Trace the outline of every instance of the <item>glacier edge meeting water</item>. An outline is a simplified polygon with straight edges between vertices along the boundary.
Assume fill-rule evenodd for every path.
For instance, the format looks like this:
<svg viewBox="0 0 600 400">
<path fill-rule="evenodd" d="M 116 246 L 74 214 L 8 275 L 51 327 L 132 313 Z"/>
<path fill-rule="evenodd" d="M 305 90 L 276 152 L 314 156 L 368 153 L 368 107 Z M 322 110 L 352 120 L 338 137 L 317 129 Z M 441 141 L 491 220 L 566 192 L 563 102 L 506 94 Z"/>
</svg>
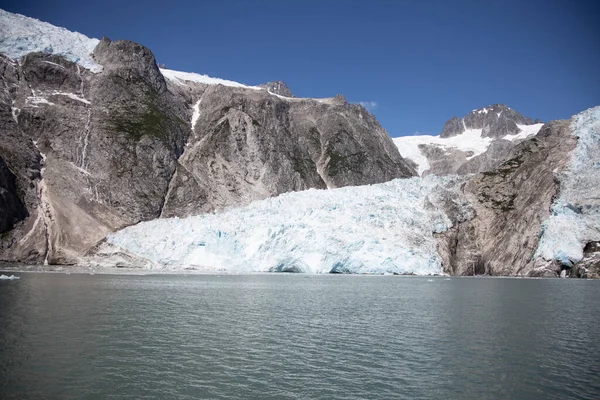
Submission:
<svg viewBox="0 0 600 400">
<path fill-rule="evenodd" d="M 442 261 L 438 252 L 434 235 L 452 228 L 452 223 L 444 211 L 450 202 L 458 211 L 458 220 L 471 219 L 472 210 L 460 187 L 469 177 L 430 175 L 424 178 L 399 179 L 376 185 L 288 193 L 222 212 L 191 217 L 154 220 L 126 228 L 107 237 L 107 243 L 149 261 L 149 265 L 169 269 L 193 269 L 210 272 L 270 272 L 341 273 L 387 273 L 429 275 L 442 273 Z M 551 216 L 543 222 L 541 235 L 534 259 L 557 260 L 568 265 L 582 260 L 584 245 L 591 241 L 600 241 L 600 204 L 592 191 L 599 185 L 600 151 L 600 106 L 574 116 L 571 123 L 572 134 L 579 138 L 566 171 L 556 173 L 561 187 L 551 209 Z"/>
<path fill-rule="evenodd" d="M 467 219 L 471 210 L 459 189 L 465 178 L 429 176 L 425 178 L 399 179 L 376 185 L 288 193 L 224 212 L 184 218 L 161 219 L 137 224 L 108 236 L 107 242 L 167 268 L 191 268 L 209 271 L 246 272 L 266 272 L 270 271 L 320 273 L 390 273 L 428 275 L 442 273 L 441 257 L 437 253 L 434 235 L 450 228 L 453 224 L 443 210 L 445 201 L 453 201 Z"/>
<path fill-rule="evenodd" d="M 570 265 L 583 259 L 583 249 L 586 243 L 592 241 L 600 241 L 600 200 L 595 192 L 600 185 L 600 107 L 594 107 L 574 116 L 571 122 L 572 134 L 579 138 L 570 160 L 568 168 L 558 176 L 560 183 L 559 193 L 551 208 L 551 216 L 542 224 L 542 233 L 535 258 L 540 257 L 546 260 L 558 260 L 565 265 Z"/>
</svg>

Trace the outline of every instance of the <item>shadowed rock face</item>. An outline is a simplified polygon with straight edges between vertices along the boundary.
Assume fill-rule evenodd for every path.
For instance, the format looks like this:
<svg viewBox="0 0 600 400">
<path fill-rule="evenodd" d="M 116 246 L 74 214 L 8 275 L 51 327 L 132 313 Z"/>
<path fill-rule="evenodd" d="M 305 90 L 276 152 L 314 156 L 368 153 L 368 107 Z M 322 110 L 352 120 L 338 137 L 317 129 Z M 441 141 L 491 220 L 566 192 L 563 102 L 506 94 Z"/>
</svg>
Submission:
<svg viewBox="0 0 600 400">
<path fill-rule="evenodd" d="M 414 170 L 400 156 L 388 134 L 363 107 L 347 104 L 343 97 L 319 101 L 307 99 L 283 99 L 264 90 L 201 84 L 178 85 L 164 79 L 150 50 L 130 41 L 111 41 L 105 38 L 96 47 L 93 58 L 103 66 L 102 73 L 94 74 L 58 56 L 33 52 L 17 63 L 0 55 L 0 76 L 4 84 L 0 94 L 0 209 L 7 210 L 0 221 L 0 231 L 15 227 L 0 238 L 0 260 L 72 264 L 111 232 L 131 224 L 164 216 L 183 216 L 246 204 L 254 200 L 289 191 L 374 183 L 415 175 Z M 283 83 L 270 83 L 269 91 L 288 97 L 293 95 Z"/>
<path fill-rule="evenodd" d="M 16 183 L 16 178 L 8 168 L 2 158 L 0 156 L 0 233 L 3 233 L 13 228 L 15 223 L 22 220 L 27 217 L 27 210 L 17 194 Z"/>
<path fill-rule="evenodd" d="M 468 221 L 460 223 L 451 230 L 440 235 L 438 248 L 443 259 L 445 272 L 454 275 L 526 275 L 534 266 L 530 263 L 538 245 L 542 222 L 548 217 L 551 204 L 558 189 L 558 183 L 555 177 L 567 164 L 571 153 L 577 142 L 577 138 L 571 135 L 569 121 L 553 121 L 543 127 L 536 137 L 523 141 L 512 150 L 507 160 L 495 169 L 477 175 L 465 185 L 464 192 L 473 207 L 475 217 Z"/>
<path fill-rule="evenodd" d="M 464 132 L 465 130 L 465 126 L 462 119 L 456 116 L 455 116 L 448 120 L 445 124 L 440 135 L 441 138 L 446 138 L 450 137 L 455 136 Z"/>
</svg>

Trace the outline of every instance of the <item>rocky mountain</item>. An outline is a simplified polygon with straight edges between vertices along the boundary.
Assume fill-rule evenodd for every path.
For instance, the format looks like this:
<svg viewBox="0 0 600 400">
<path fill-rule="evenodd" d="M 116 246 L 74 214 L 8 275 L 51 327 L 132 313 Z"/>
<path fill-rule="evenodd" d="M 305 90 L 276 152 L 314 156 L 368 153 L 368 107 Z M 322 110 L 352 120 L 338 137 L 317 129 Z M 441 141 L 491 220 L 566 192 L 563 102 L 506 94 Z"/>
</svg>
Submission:
<svg viewBox="0 0 600 400">
<path fill-rule="evenodd" d="M 504 105 L 497 104 L 474 110 L 462 118 L 454 116 L 446 122 L 439 136 L 406 136 L 393 139 L 402 155 L 416 163 L 420 175 L 434 174 L 439 175 L 457 174 L 461 175 L 486 171 L 493 169 L 506 159 L 513 147 L 525 138 L 535 135 L 544 124 L 539 121 L 526 117 Z"/>
<path fill-rule="evenodd" d="M 440 136 L 415 136 L 392 139 L 368 111 L 339 95 L 326 99 L 299 98 L 281 81 L 252 86 L 199 74 L 158 68 L 151 50 L 131 41 L 96 40 L 33 19 L 0 11 L 0 261 L 55 264 L 77 264 L 83 268 L 106 266 L 245 271 L 541 276 L 600 277 L 600 106 L 580 113 L 568 121 L 553 121 L 544 125 L 499 104 L 448 120 Z"/>
<path fill-rule="evenodd" d="M 0 259 L 35 263 L 72 264 L 111 232 L 139 222 L 165 216 L 186 216 L 248 204 L 252 201 L 291 191 L 378 183 L 415 174 L 413 168 L 402 159 L 388 134 L 362 106 L 348 103 L 341 95 L 330 99 L 302 99 L 291 97 L 291 92 L 280 82 L 254 87 L 196 74 L 159 69 L 151 51 L 142 45 L 127 41 L 96 40 L 22 16 L 1 11 L 0 72 L 2 83 L 0 107 L 0 209 L 4 211 L 0 217 Z"/>
<path fill-rule="evenodd" d="M 89 261 L 98 265 L 145 265 L 157 268 L 239 272 L 258 271 L 424 274 L 519 276 L 565 276 L 600 278 L 600 199 L 598 188 L 600 181 L 600 106 L 573 117 L 571 121 L 554 121 L 545 125 L 537 135 L 516 145 L 507 159 L 496 168 L 473 176 L 428 176 L 424 178 L 398 179 L 382 184 L 321 191 L 303 191 L 261 201 L 217 215 L 211 214 L 182 219 L 160 219 L 139 224 L 109 235 L 108 240 Z"/>
</svg>

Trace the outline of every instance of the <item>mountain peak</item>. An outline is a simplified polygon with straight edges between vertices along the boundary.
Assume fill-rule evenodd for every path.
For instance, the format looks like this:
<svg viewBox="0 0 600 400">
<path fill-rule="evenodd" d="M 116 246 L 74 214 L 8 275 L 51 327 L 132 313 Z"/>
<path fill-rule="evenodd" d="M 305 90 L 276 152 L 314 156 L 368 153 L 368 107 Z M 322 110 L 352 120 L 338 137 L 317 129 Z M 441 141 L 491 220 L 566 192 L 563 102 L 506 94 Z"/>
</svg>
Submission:
<svg viewBox="0 0 600 400">
<path fill-rule="evenodd" d="M 286 97 L 294 98 L 295 97 L 292 92 L 290 88 L 287 86 L 285 82 L 281 81 L 272 81 L 259 85 L 259 87 L 263 88 L 274 94 Z"/>
<path fill-rule="evenodd" d="M 494 104 L 489 106 L 473 110 L 462 119 L 455 116 L 446 122 L 440 136 L 442 138 L 447 138 L 461 134 L 468 130 L 477 129 L 481 129 L 481 137 L 501 138 L 507 135 L 514 135 L 520 132 L 518 125 L 531 125 L 535 123 L 534 120 L 519 113 L 504 104 Z"/>
</svg>

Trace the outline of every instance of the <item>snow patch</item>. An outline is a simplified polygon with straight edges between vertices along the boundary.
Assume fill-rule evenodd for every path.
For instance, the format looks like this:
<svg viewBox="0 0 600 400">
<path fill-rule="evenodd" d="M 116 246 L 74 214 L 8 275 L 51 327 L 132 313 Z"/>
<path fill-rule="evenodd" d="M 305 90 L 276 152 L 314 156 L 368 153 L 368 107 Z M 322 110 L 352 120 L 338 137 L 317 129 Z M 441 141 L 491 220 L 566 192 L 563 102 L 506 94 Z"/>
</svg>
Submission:
<svg viewBox="0 0 600 400">
<path fill-rule="evenodd" d="M 426 157 L 421 151 L 418 146 L 422 144 L 427 145 L 436 145 L 446 149 L 455 149 L 466 152 L 473 152 L 473 155 L 467 159 L 481 154 L 486 151 L 493 139 L 488 137 L 481 137 L 482 129 L 469 129 L 462 133 L 462 134 L 447 138 L 442 138 L 438 136 L 427 135 L 415 136 L 408 136 L 392 138 L 402 156 L 408 158 L 417 163 L 419 176 L 430 167 Z"/>
<path fill-rule="evenodd" d="M 219 214 L 210 214 L 184 218 L 158 219 L 126 228 L 107 237 L 107 242 L 173 270 L 191 267 L 208 271 L 250 272 L 269 271 L 291 271 L 313 273 L 343 272 L 352 273 L 413 273 L 422 275 L 442 273 L 441 259 L 437 252 L 433 233 L 442 232 L 451 227 L 451 222 L 443 211 L 441 193 L 450 191 L 452 200 L 464 209 L 469 209 L 459 190 L 463 178 L 430 176 L 426 178 L 399 179 L 382 184 L 326 190 L 311 190 L 284 194 Z"/>
<path fill-rule="evenodd" d="M 188 82 L 192 82 L 209 85 L 215 85 L 220 84 L 226 86 L 257 90 L 265 90 L 271 95 L 287 101 L 299 101 L 312 100 L 326 104 L 332 104 L 335 98 L 304 98 L 288 97 L 273 93 L 266 89 L 258 86 L 251 86 L 228 80 L 210 77 L 206 75 L 196 73 L 176 71 L 165 69 L 159 69 L 165 78 L 178 85 L 183 86 L 188 86 Z M 194 113 L 196 109 L 196 104 L 194 107 Z M 192 127 L 194 126 L 194 122 L 192 122 Z"/>
<path fill-rule="evenodd" d="M 193 108 L 193 112 L 191 120 L 191 129 L 193 133 L 196 123 L 200 116 L 200 108 L 201 98 L 194 104 Z"/>
<path fill-rule="evenodd" d="M 408 136 L 393 138 L 394 142 L 398 148 L 401 155 L 415 162 L 419 166 L 417 168 L 419 176 L 430 168 L 427 158 L 419 149 L 419 145 L 436 145 L 447 151 L 453 149 L 459 150 L 465 152 L 472 152 L 473 154 L 465 159 L 468 160 L 485 152 L 494 139 L 489 137 L 481 137 L 482 129 L 466 129 L 465 132 L 455 136 L 446 138 L 430 135 Z M 537 134 L 544 123 L 530 125 L 517 125 L 522 131 L 515 135 L 507 135 L 501 139 L 514 141 L 527 138 L 528 137 Z"/>
<path fill-rule="evenodd" d="M 66 96 L 74 100 L 82 102 L 89 105 L 90 103 L 91 105 L 90 101 L 77 95 L 73 93 L 61 92 L 56 91 L 51 94 L 53 95 L 57 95 Z"/>
<path fill-rule="evenodd" d="M 531 136 L 536 135 L 544 124 L 539 122 L 538 124 L 527 125 L 523 125 L 517 124 L 517 126 L 520 130 L 519 134 L 511 135 L 507 135 L 502 138 L 503 139 L 512 141 L 525 139 Z"/>
<path fill-rule="evenodd" d="M 17 280 L 21 278 L 19 277 L 14 275 L 10 275 L 10 276 L 2 274 L 1 276 L 0 274 L 0 280 Z"/>
<path fill-rule="evenodd" d="M 325 104 L 334 104 L 335 100 L 335 98 L 334 97 L 330 98 L 308 98 L 292 97 L 288 97 L 284 96 L 271 92 L 267 90 L 268 94 L 279 98 L 286 101 L 299 102 L 310 100 Z"/>
<path fill-rule="evenodd" d="M 44 61 L 44 63 L 46 63 L 60 68 L 64 70 L 65 69 L 66 69 L 65 67 L 59 64 L 52 62 L 48 61 Z"/>
<path fill-rule="evenodd" d="M 215 85 L 220 84 L 226 86 L 257 90 L 264 90 L 259 87 L 246 85 L 233 81 L 217 78 L 213 78 L 206 75 L 196 73 L 176 71 L 165 69 L 159 69 L 165 78 L 180 86 L 187 86 L 187 82 L 202 83 L 200 84 Z"/>
<path fill-rule="evenodd" d="M 11 110 L 12 117 L 16 124 L 17 122 L 18 124 L 18 115 L 19 115 L 21 110 L 18 108 L 13 106 L 12 105 Z"/>
<path fill-rule="evenodd" d="M 102 72 L 102 66 L 96 63 L 90 55 L 100 40 L 89 38 L 84 35 L 31 18 L 18 14 L 11 13 L 0 9 L 0 52 L 13 59 L 18 59 L 32 52 L 44 52 L 59 55 L 86 68 L 95 73 Z"/>
<path fill-rule="evenodd" d="M 597 194 L 600 186 L 600 106 L 585 111 L 573 117 L 571 125 L 572 135 L 579 137 L 576 147 L 573 151 L 570 162 L 566 170 L 558 176 L 560 183 L 560 191 L 551 208 L 551 215 L 542 225 L 542 234 L 535 257 L 541 257 L 548 261 L 554 259 L 561 261 L 565 265 L 569 266 L 583 259 L 583 248 L 588 241 L 600 241 L 600 199 Z"/>
<path fill-rule="evenodd" d="M 30 96 L 26 98 L 26 104 L 30 104 L 34 107 L 38 107 L 40 103 L 41 104 L 45 104 L 54 106 L 55 104 L 47 100 L 46 98 L 39 96 L 33 95 L 35 96 Z"/>
</svg>

